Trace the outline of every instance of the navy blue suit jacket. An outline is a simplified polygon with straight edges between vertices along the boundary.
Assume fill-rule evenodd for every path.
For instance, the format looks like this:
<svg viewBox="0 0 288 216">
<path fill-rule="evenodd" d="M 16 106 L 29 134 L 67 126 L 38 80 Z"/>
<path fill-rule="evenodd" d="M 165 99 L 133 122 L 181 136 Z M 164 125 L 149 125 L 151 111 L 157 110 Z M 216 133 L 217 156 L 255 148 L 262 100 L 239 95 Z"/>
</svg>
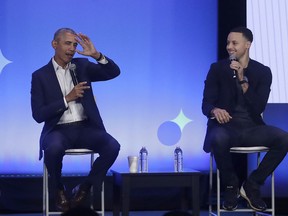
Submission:
<svg viewBox="0 0 288 216">
<path fill-rule="evenodd" d="M 206 78 L 202 103 L 202 112 L 208 118 L 206 135 L 203 148 L 205 152 L 211 152 L 211 147 L 208 137 L 210 129 L 219 125 L 219 124 L 215 119 L 211 119 L 211 112 L 214 107 L 225 109 L 232 117 L 236 104 L 237 92 L 236 81 L 233 77 L 233 71 L 230 67 L 230 61 L 227 59 L 212 64 Z M 244 95 L 244 99 L 248 108 L 248 112 L 255 123 L 259 125 L 264 124 L 261 114 L 263 113 L 269 97 L 272 80 L 272 74 L 270 68 L 254 60 L 250 59 L 248 66 L 245 71 L 245 75 L 249 81 L 249 87 Z"/>
<path fill-rule="evenodd" d="M 45 137 L 56 125 L 66 109 L 61 89 L 51 59 L 48 64 L 37 70 L 32 74 L 31 91 L 31 101 L 32 115 L 36 122 L 40 123 L 45 122 L 40 137 L 40 152 L 39 159 L 42 159 L 42 144 Z M 97 81 L 103 81 L 115 78 L 120 74 L 120 69 L 112 60 L 106 57 L 108 64 L 96 64 L 91 62 L 86 58 L 75 58 L 70 62 L 76 64 L 76 76 L 79 82 L 87 81 L 90 89 L 85 90 L 84 97 L 80 99 L 86 114 L 90 122 L 97 128 L 105 130 L 101 117 L 94 98 L 93 91 L 91 83 Z"/>
</svg>

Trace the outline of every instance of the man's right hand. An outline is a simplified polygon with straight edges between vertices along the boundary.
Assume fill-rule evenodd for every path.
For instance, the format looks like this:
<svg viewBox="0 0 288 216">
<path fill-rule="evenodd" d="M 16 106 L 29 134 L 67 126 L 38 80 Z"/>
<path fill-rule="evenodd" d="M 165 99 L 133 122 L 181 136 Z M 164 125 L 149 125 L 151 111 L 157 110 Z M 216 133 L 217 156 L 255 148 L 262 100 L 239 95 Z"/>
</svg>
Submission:
<svg viewBox="0 0 288 216">
<path fill-rule="evenodd" d="M 232 118 L 228 112 L 226 110 L 218 108 L 214 108 L 211 112 L 212 116 L 215 117 L 217 121 L 221 124 L 228 123 Z"/>
<path fill-rule="evenodd" d="M 72 101 L 79 99 L 77 98 L 82 98 L 84 95 L 85 89 L 90 89 L 90 86 L 87 85 L 87 82 L 81 82 L 79 83 L 75 86 L 74 87 L 65 97 L 66 102 L 68 103 Z"/>
</svg>

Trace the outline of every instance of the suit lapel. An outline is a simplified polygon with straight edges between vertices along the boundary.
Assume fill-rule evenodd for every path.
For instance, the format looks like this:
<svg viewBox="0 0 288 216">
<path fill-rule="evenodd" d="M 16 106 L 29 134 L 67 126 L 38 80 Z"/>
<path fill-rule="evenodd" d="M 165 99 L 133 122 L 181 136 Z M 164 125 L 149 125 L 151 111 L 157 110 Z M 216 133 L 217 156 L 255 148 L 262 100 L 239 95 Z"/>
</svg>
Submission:
<svg viewBox="0 0 288 216">
<path fill-rule="evenodd" d="M 45 77 L 48 81 L 49 84 L 51 88 L 51 90 L 56 97 L 60 97 L 59 96 L 63 97 L 62 91 L 60 85 L 55 71 L 51 60 L 46 66 L 45 71 L 44 73 L 46 77 Z"/>
</svg>

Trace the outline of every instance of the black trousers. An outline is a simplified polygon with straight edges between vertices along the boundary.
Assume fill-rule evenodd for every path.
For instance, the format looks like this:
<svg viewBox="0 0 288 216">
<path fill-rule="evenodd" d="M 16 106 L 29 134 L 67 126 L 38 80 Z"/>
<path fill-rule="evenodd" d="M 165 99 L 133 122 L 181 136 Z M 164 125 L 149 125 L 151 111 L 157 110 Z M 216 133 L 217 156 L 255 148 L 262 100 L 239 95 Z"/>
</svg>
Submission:
<svg viewBox="0 0 288 216">
<path fill-rule="evenodd" d="M 271 148 L 266 154 L 257 168 L 247 177 L 252 181 L 260 185 L 263 185 L 268 176 L 272 173 L 285 157 L 288 149 L 288 133 L 274 126 L 262 125 L 257 125 L 253 122 L 239 119 L 231 119 L 234 121 L 224 124 L 219 124 L 210 130 L 208 137 L 211 144 L 215 160 L 221 176 L 223 185 L 226 186 L 228 185 L 239 186 L 239 182 L 232 159 L 232 155 L 230 152 L 230 148 L 236 146 L 265 146 Z M 243 164 L 239 164 L 236 166 L 240 166 Z"/>
<path fill-rule="evenodd" d="M 93 185 L 96 190 L 100 190 L 107 172 L 117 158 L 120 148 L 120 144 L 109 134 L 105 130 L 99 129 L 89 124 L 89 122 L 83 122 L 85 123 L 71 124 L 56 126 L 54 130 L 45 138 L 43 148 L 44 146 L 44 161 L 47 167 L 52 183 L 54 189 L 63 189 L 63 185 L 61 181 L 62 167 L 62 163 L 65 152 L 66 149 L 77 148 L 86 148 L 92 150 L 100 155 L 94 162 L 85 182 L 83 183 L 87 188 Z"/>
</svg>

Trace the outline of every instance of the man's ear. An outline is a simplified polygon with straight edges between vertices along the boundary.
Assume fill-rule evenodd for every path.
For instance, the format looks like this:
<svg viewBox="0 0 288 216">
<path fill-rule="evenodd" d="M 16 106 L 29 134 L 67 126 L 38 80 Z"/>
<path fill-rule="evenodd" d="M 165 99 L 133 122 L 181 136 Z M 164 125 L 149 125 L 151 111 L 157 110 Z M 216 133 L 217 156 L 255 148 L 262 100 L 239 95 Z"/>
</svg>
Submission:
<svg viewBox="0 0 288 216">
<path fill-rule="evenodd" d="M 56 40 L 53 40 L 52 43 L 51 43 L 53 48 L 56 49 L 56 47 L 58 43 Z"/>
<path fill-rule="evenodd" d="M 246 42 L 246 47 L 249 48 L 251 47 L 251 42 L 249 41 Z"/>
</svg>

